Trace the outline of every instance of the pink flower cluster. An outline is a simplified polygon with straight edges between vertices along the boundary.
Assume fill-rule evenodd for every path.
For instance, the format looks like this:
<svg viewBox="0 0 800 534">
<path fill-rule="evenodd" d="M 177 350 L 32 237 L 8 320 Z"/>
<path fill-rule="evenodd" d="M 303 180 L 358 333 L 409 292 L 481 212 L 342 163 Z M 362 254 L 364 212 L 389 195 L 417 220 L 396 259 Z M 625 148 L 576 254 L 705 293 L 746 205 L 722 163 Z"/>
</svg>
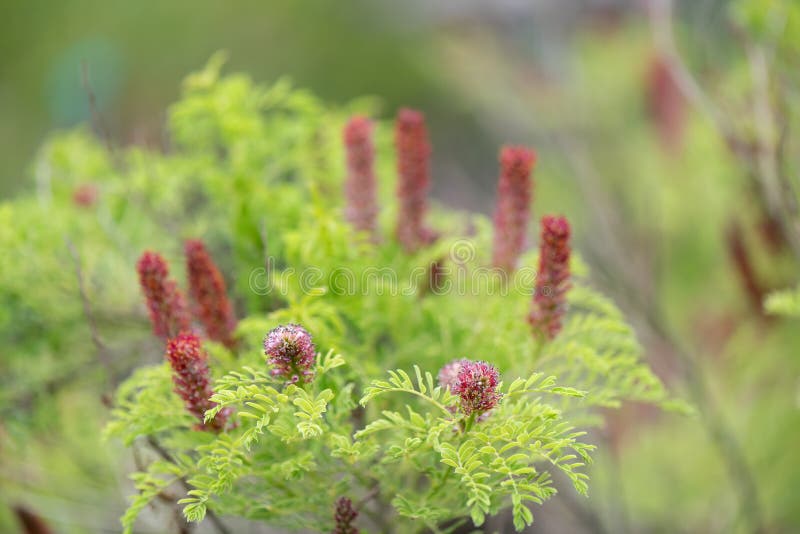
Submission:
<svg viewBox="0 0 800 534">
<path fill-rule="evenodd" d="M 229 410 L 224 410 L 217 414 L 215 418 L 207 423 L 203 422 L 205 412 L 217 405 L 209 399 L 213 393 L 210 383 L 210 375 L 207 363 L 207 356 L 202 349 L 199 337 L 193 333 L 182 332 L 167 342 L 166 357 L 172 367 L 173 375 L 174 391 L 183 399 L 187 409 L 190 413 L 199 419 L 198 429 L 218 432 L 224 429 L 229 415 Z"/>
<path fill-rule="evenodd" d="M 553 339 L 562 328 L 562 319 L 566 309 L 566 293 L 570 286 L 570 273 L 569 269 L 570 249 L 570 226 L 566 218 L 562 216 L 544 216 L 541 221 L 540 252 L 535 292 L 529 319 L 534 331 L 548 339 Z"/>
<path fill-rule="evenodd" d="M 269 332 L 264 341 L 264 350 L 269 359 L 269 363 L 274 366 L 271 374 L 286 378 L 288 383 L 307 383 L 314 379 L 314 366 L 316 359 L 316 348 L 308 331 L 299 325 L 291 324 L 278 326 Z"/>
<path fill-rule="evenodd" d="M 444 389 L 449 389 L 452 391 L 457 382 L 459 373 L 464 363 L 469 362 L 467 359 L 457 359 L 459 360 L 454 360 L 443 366 L 438 373 L 438 381 L 440 386 Z"/>
<path fill-rule="evenodd" d="M 503 396 L 497 389 L 499 378 L 499 373 L 493 365 L 483 361 L 459 360 L 445 366 L 439 374 L 440 383 L 449 387 L 452 393 L 460 397 L 460 406 L 463 413 L 467 416 L 484 414 L 495 407 Z M 457 371 L 454 381 L 451 376 Z"/>
</svg>

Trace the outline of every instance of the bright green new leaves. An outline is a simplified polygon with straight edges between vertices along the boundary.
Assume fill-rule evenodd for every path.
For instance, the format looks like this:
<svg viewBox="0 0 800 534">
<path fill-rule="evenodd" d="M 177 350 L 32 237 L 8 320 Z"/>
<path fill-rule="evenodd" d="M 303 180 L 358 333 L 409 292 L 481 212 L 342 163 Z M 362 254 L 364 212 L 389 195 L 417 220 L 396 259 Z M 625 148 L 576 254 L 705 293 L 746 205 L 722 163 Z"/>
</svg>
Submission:
<svg viewBox="0 0 800 534">
<path fill-rule="evenodd" d="M 407 508 L 412 497 L 401 494 L 395 504 L 399 514 L 429 520 L 439 519 L 443 509 L 460 510 L 480 526 L 486 517 L 507 506 L 511 506 L 515 527 L 519 530 L 532 522 L 533 516 L 526 503 L 542 503 L 555 493 L 547 467 L 558 469 L 570 479 L 578 492 L 586 494 L 588 476 L 581 470 L 591 461 L 589 454 L 594 447 L 578 441 L 584 433 L 576 430 L 565 421 L 560 411 L 542 400 L 544 396 L 582 398 L 585 394 L 577 389 L 557 385 L 555 377 L 536 373 L 525 379 L 515 379 L 504 393 L 503 401 L 465 432 L 464 417 L 457 411 L 454 397 L 434 384 L 430 373 L 423 373 L 415 366 L 416 383 L 404 370 L 390 371 L 389 381 L 375 381 L 366 389 L 362 404 L 367 404 L 388 393 L 404 393 L 417 398 L 421 413 L 407 405 L 406 414 L 384 410 L 381 417 L 356 434 L 357 442 L 379 439 L 385 453 L 382 463 L 404 462 L 417 467 L 420 476 L 428 478 L 429 494 L 425 506 L 437 506 L 424 513 Z M 445 472 L 431 467 L 437 463 L 449 466 Z"/>
<path fill-rule="evenodd" d="M 214 346 L 208 362 L 217 377 L 206 421 L 226 409 L 231 425 L 221 433 L 201 432 L 174 392 L 167 365 L 137 370 L 120 388 L 107 434 L 132 443 L 157 443 L 169 454 L 134 477 L 139 492 L 123 523 L 130 530 L 138 513 L 164 488 L 176 484 L 187 494 L 179 502 L 187 519 L 200 522 L 208 512 L 268 523 L 275 528 L 331 530 L 333 503 L 343 495 L 362 505 L 362 527 L 401 532 L 448 531 L 509 510 L 517 531 L 533 522 L 532 504 L 543 504 L 556 492 L 555 473 L 567 478 L 578 493 L 585 494 L 593 446 L 585 442 L 582 426 L 598 423 L 594 407 L 615 407 L 628 399 L 666 405 L 670 396 L 645 363 L 633 331 L 613 303 L 587 286 L 578 257 L 563 330 L 551 343 L 535 339 L 526 321 L 531 299 L 518 275 L 513 290 L 486 276 L 492 229 L 486 218 L 432 210 L 431 218 L 443 236 L 429 247 L 409 256 L 393 239 L 390 129 L 377 121 L 375 143 L 384 239 L 377 243 L 361 239 L 342 217 L 342 177 L 344 168 L 340 129 L 351 110 L 333 109 L 283 81 L 262 88 L 244 76 L 221 77 L 218 57 L 186 81 L 183 98 L 169 112 L 176 153 L 163 155 L 140 150 L 128 156 L 127 179 L 109 188 L 110 202 L 137 223 L 135 244 L 166 220 L 177 220 L 179 232 L 208 236 L 210 247 L 233 251 L 219 262 L 237 281 L 234 298 L 242 304 L 236 353 Z M 312 334 L 317 347 L 338 347 L 348 360 L 333 351 L 317 355 L 314 380 L 298 387 L 272 375 L 262 353 L 262 337 L 275 326 L 298 322 Z M 436 374 L 444 364 L 463 357 L 488 360 L 508 382 L 497 387 L 503 398 L 489 412 L 467 418 L 460 412 L 460 399 L 437 383 Z M 427 286 L 429 265 L 434 261 L 451 270 L 447 281 L 463 274 L 476 283 L 434 295 Z M 135 197 L 153 210 L 151 222 L 129 203 Z M 477 229 L 469 244 L 462 237 L 466 225 Z M 536 265 L 534 254 L 527 254 L 523 264 Z M 455 254 L 466 244 L 469 254 Z"/>
</svg>

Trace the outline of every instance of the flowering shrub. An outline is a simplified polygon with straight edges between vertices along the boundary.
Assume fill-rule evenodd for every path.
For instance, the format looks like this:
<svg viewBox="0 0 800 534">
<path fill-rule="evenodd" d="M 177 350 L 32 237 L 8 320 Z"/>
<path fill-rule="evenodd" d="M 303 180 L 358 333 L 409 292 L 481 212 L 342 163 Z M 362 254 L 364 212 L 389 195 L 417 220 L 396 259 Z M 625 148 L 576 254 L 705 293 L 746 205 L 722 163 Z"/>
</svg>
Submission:
<svg viewBox="0 0 800 534">
<path fill-rule="evenodd" d="M 394 144 L 383 142 L 389 127 L 381 122 L 330 110 L 280 86 L 266 90 L 241 84 L 241 78 L 219 79 L 214 65 L 187 81 L 187 95 L 171 110 L 178 149 L 171 159 L 216 147 L 203 172 L 220 178 L 191 184 L 210 200 L 206 208 L 219 226 L 192 225 L 212 246 L 192 239 L 184 246 L 192 310 L 206 337 L 183 320 L 185 307 L 163 257 L 146 252 L 139 264 L 143 302 L 148 305 L 154 333 L 167 336 L 165 362 L 138 370 L 119 388 L 107 434 L 129 444 L 145 441 L 162 455 L 134 476 L 138 492 L 122 522 L 129 533 L 142 509 L 178 481 L 186 494 L 178 501 L 187 520 L 221 523 L 242 518 L 288 528 L 335 532 L 449 530 L 509 513 L 517 531 L 534 521 L 531 505 L 545 503 L 558 489 L 553 474 L 560 473 L 580 494 L 586 494 L 593 449 L 585 430 L 600 422 L 594 408 L 618 406 L 624 399 L 677 406 L 640 357 L 640 346 L 616 306 L 588 286 L 586 269 L 569 247 L 570 229 L 565 217 L 544 217 L 538 251 L 523 249 L 529 224 L 532 152 L 522 148 L 504 148 L 495 225 L 476 215 L 467 224 L 476 230 L 467 240 L 465 220 L 428 204 L 430 146 L 422 112 L 402 109 L 396 118 Z M 230 101 L 246 107 L 239 126 L 250 134 L 236 137 L 225 127 L 231 116 L 215 110 L 213 102 L 237 86 Z M 316 119 L 305 117 L 306 137 L 266 141 L 267 132 L 280 131 L 292 113 L 305 113 L 310 106 Z M 236 171 L 246 161 L 269 169 L 267 177 Z M 287 162 L 276 145 L 282 142 L 300 157 Z M 223 272 L 236 284 L 229 298 Z M 538 263 L 537 280 L 523 276 Z M 379 188 L 374 184 L 397 181 L 397 188 Z M 230 302 L 240 302 L 237 325 Z M 235 250 L 232 262 L 219 251 Z"/>
</svg>

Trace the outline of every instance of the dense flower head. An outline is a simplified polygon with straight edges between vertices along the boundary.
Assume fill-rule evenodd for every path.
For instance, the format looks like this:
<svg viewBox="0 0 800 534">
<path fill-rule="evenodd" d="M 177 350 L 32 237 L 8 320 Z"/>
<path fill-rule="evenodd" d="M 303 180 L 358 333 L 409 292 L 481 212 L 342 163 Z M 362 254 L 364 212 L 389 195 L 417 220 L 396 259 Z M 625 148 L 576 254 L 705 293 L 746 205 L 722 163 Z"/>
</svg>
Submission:
<svg viewBox="0 0 800 534">
<path fill-rule="evenodd" d="M 269 359 L 269 363 L 274 366 L 272 374 L 276 376 L 281 376 L 287 378 L 287 383 L 308 382 L 314 378 L 314 366 L 316 358 L 316 348 L 308 331 L 298 324 L 288 324 L 276 327 L 268 333 L 264 341 L 264 350 Z"/>
<path fill-rule="evenodd" d="M 344 128 L 343 137 L 346 150 L 347 164 L 347 178 L 345 184 L 345 193 L 347 204 L 345 215 L 347 219 L 357 230 L 367 232 L 374 240 L 376 229 L 376 218 L 378 211 L 376 199 L 376 183 L 374 171 L 374 148 L 372 138 L 373 126 L 370 120 L 361 116 L 355 116 L 350 119 Z"/>
<path fill-rule="evenodd" d="M 487 412 L 495 407 L 502 397 L 501 393 L 496 390 L 499 382 L 499 373 L 493 365 L 483 361 L 462 360 L 455 383 L 451 387 L 451 391 L 460 397 L 460 406 L 463 413 L 468 416 L 475 414 L 480 415 Z"/>
<path fill-rule="evenodd" d="M 535 153 L 527 148 L 515 146 L 502 147 L 500 154 L 500 175 L 498 180 L 496 208 L 494 215 L 494 228 L 493 265 L 510 273 L 515 269 L 518 258 L 524 248 L 529 219 L 532 187 L 531 171 L 535 161 Z"/>
<path fill-rule="evenodd" d="M 335 509 L 334 518 L 335 525 L 332 534 L 358 534 L 358 530 L 353 524 L 359 513 L 354 509 L 352 501 L 348 498 L 342 497 L 337 500 Z"/>
<path fill-rule="evenodd" d="M 174 391 L 184 400 L 187 410 L 201 421 L 197 426 L 199 429 L 217 432 L 224 429 L 230 410 L 224 410 L 217 414 L 215 418 L 207 423 L 203 423 L 204 413 L 217 405 L 209 399 L 213 394 L 210 382 L 210 375 L 207 363 L 207 356 L 201 346 L 201 341 L 195 333 L 183 332 L 167 342 L 166 356 L 173 370 Z"/>
<path fill-rule="evenodd" d="M 146 300 L 153 329 L 155 335 L 162 337 L 172 337 L 190 328 L 190 317 L 186 308 L 185 301 L 174 280 L 170 280 L 167 262 L 159 254 L 149 251 L 144 251 L 137 264 L 137 269 L 141 288 Z"/>
<path fill-rule="evenodd" d="M 436 240 L 436 234 L 426 226 L 424 220 L 427 209 L 427 196 L 430 185 L 430 158 L 431 150 L 424 116 L 420 111 L 404 108 L 398 111 L 395 128 L 395 143 L 397 155 L 398 182 L 396 191 L 399 205 L 396 233 L 399 241 L 408 252 L 412 252 Z"/>
<path fill-rule="evenodd" d="M 541 221 L 540 251 L 535 293 L 529 317 L 529 321 L 536 332 L 548 339 L 554 338 L 561 329 L 563 316 L 566 310 L 566 293 L 570 286 L 570 273 L 569 269 L 570 249 L 570 226 L 566 218 L 562 216 L 544 216 Z"/>
<path fill-rule="evenodd" d="M 186 263 L 190 294 L 195 305 L 196 314 L 210 339 L 224 344 L 227 348 L 233 348 L 235 344 L 233 335 L 236 325 L 236 321 L 231 304 L 228 298 L 224 279 L 208 252 L 203 242 L 199 240 L 186 240 L 185 246 Z"/>
<path fill-rule="evenodd" d="M 464 363 L 470 361 L 466 359 L 457 359 L 445 364 L 440 370 L 438 374 L 438 381 L 440 386 L 444 389 L 448 388 L 452 391 L 457 382 L 459 373 Z"/>
</svg>

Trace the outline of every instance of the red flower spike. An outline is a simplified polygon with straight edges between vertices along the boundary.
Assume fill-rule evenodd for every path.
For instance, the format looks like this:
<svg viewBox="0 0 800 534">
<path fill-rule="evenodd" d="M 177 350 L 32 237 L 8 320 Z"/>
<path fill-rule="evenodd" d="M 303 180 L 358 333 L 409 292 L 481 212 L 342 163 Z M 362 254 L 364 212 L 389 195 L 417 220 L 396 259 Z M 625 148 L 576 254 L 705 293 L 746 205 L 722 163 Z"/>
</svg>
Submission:
<svg viewBox="0 0 800 534">
<path fill-rule="evenodd" d="M 371 121 L 364 117 L 354 116 L 346 125 L 343 132 L 343 137 L 346 150 L 347 162 L 347 178 L 345 184 L 345 193 L 347 204 L 345 215 L 348 221 L 353 225 L 356 230 L 366 232 L 375 240 L 376 218 L 378 211 L 376 199 L 376 181 L 374 171 L 374 148 L 372 140 L 373 125 Z"/>
<path fill-rule="evenodd" d="M 536 332 L 542 335 L 549 340 L 554 338 L 562 328 L 562 319 L 566 309 L 566 293 L 570 287 L 570 273 L 569 268 L 570 248 L 569 244 L 570 236 L 570 226 L 566 218 L 561 216 L 544 216 L 541 221 L 540 254 L 535 293 L 529 318 L 530 323 Z"/>
<path fill-rule="evenodd" d="M 396 234 L 399 241 L 407 252 L 413 252 L 435 240 L 437 235 L 425 225 L 424 220 L 427 209 L 427 195 L 430 184 L 430 174 L 429 163 L 431 151 L 424 116 L 421 112 L 405 108 L 398 111 L 395 128 L 395 141 L 397 156 L 398 182 L 396 192 L 399 204 Z"/>
<path fill-rule="evenodd" d="M 203 242 L 199 240 L 186 240 L 185 246 L 186 263 L 190 294 L 195 305 L 196 314 L 210 339 L 219 342 L 231 349 L 236 345 L 233 335 L 236 325 L 236 321 L 231 304 L 228 298 L 224 279 L 209 254 Z"/>
<path fill-rule="evenodd" d="M 210 382 L 210 375 L 207 363 L 207 355 L 202 349 L 199 337 L 193 333 L 183 332 L 167 342 L 166 356 L 173 370 L 174 391 L 184 400 L 187 410 L 200 420 L 196 429 L 217 432 L 224 429 L 231 410 L 226 409 L 217 414 L 215 418 L 207 423 L 203 422 L 205 412 L 217 405 L 209 399 L 213 394 Z"/>
<path fill-rule="evenodd" d="M 494 236 L 493 265 L 510 273 L 514 271 L 519 256 L 524 248 L 529 219 L 532 187 L 531 173 L 536 157 L 534 152 L 524 147 L 509 146 L 502 149 L 499 157 L 501 170 L 497 188 L 497 199 L 494 217 Z"/>
<path fill-rule="evenodd" d="M 137 269 L 141 288 L 146 300 L 153 329 L 155 336 L 167 338 L 172 337 L 190 328 L 190 317 L 187 311 L 185 301 L 175 282 L 169 278 L 168 263 L 158 254 L 147 250 L 142 255 L 137 264 Z"/>
<path fill-rule="evenodd" d="M 337 500 L 334 516 L 335 525 L 332 534 L 358 534 L 359 530 L 352 524 L 358 516 L 358 512 L 353 507 L 352 501 L 348 498 L 342 497 Z"/>
</svg>

